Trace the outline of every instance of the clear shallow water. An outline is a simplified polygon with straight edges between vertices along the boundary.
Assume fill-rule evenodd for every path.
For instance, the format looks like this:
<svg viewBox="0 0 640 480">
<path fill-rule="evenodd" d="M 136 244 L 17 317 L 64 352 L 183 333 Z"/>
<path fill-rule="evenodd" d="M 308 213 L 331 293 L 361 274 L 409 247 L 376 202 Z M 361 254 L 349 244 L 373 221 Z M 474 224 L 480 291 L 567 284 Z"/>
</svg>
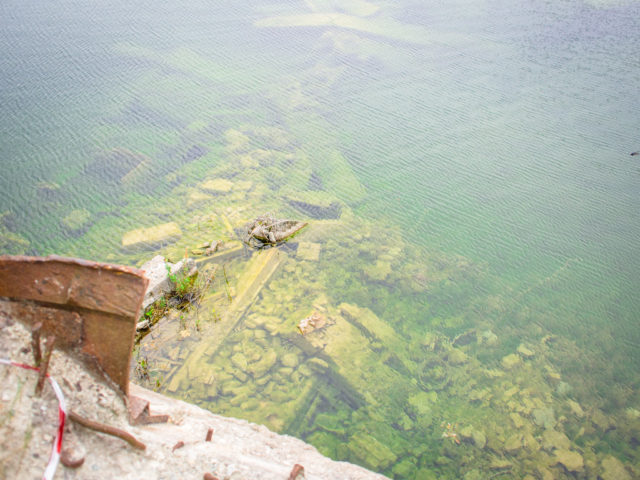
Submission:
<svg viewBox="0 0 640 480">
<path fill-rule="evenodd" d="M 329 315 L 341 316 L 341 301 L 370 309 L 410 344 L 402 378 L 419 378 L 423 363 L 443 368 L 451 386 L 438 376 L 421 381 L 418 391 L 439 393 L 421 412 L 405 405 L 416 393 L 407 379 L 405 397 L 383 402 L 384 418 L 377 418 L 370 404 L 344 401 L 345 389 L 324 397 L 299 395 L 346 431 L 338 434 L 314 415 L 297 422 L 271 419 L 270 426 L 308 438 L 330 455 L 375 467 L 369 457 L 352 452 L 363 442 L 362 428 L 374 439 L 391 433 L 376 431 L 375 422 L 393 425 L 401 411 L 413 424 L 396 429 L 395 461 L 376 465 L 389 476 L 421 478 L 426 470 L 454 478 L 490 470 L 494 457 L 506 456 L 522 476 L 556 459 L 554 448 L 505 450 L 504 446 L 518 432 L 541 439 L 546 429 L 535 422 L 534 405 L 519 411 L 496 399 L 469 402 L 470 391 L 502 388 L 504 382 L 534 391 L 563 420 L 552 428 L 565 432 L 591 472 L 602 473 L 609 452 L 630 466 L 638 461 L 637 401 L 640 336 L 638 325 L 639 162 L 628 153 L 640 149 L 639 3 L 597 5 L 574 1 L 561 3 L 457 2 L 428 7 L 419 2 L 388 5 L 286 2 L 243 6 L 193 1 L 178 7 L 151 5 L 28 5 L 6 2 L 0 7 L 2 210 L 5 252 L 54 253 L 135 264 L 153 255 L 152 251 L 127 255 L 119 247 L 123 232 L 139 227 L 177 220 L 185 232 L 172 254 L 208 235 L 198 226 L 222 211 L 238 224 L 267 209 L 295 215 L 284 196 L 317 187 L 355 213 L 357 229 L 372 232 L 355 244 L 339 236 L 333 245 L 324 237 L 320 264 L 303 267 L 318 277 L 307 286 L 309 296 L 327 294 Z M 536 345 L 533 372 L 554 368 L 572 390 L 559 396 L 556 381 L 509 371 L 506 378 L 485 375 L 521 344 Z M 185 201 L 204 179 L 221 176 L 253 182 L 249 195 L 223 196 L 185 209 Z M 423 338 L 430 332 L 450 341 L 473 328 L 498 335 L 499 346 L 458 345 L 473 362 L 449 362 L 449 347 L 438 349 Z M 276 294 L 294 290 L 280 315 L 292 326 L 314 306 L 296 307 L 296 268 L 287 259 L 272 282 Z M 213 409 L 268 423 L 273 413 L 265 403 L 248 410 L 231 404 L 221 373 L 220 396 L 204 395 L 192 399 Z M 488 446 L 481 450 L 470 440 L 460 447 L 442 435 L 441 421 L 476 427 L 491 420 L 500 427 L 487 428 Z M 365 269 L 379 261 L 391 263 L 399 276 L 380 279 Z M 262 292 L 246 316 L 269 315 L 270 294 Z M 232 148 L 228 130 L 241 131 L 250 138 L 250 147 Z M 263 403 L 274 395 L 249 377 L 244 382 Z M 604 430 L 592 421 L 594 411 L 608 414 L 616 428 Z M 426 274 L 429 289 L 412 288 L 400 279 Z M 282 152 L 270 159 L 242 157 L 256 149 Z M 230 340 L 220 351 L 220 364 L 243 342 Z M 567 407 L 569 397 L 590 414 L 580 418 Z M 365 379 L 340 372 L 355 388 L 364 388 Z M 220 222 L 211 221 L 211 236 L 228 236 Z M 241 279 L 246 259 L 228 266 Z M 509 414 L 519 414 L 529 422 L 519 428 Z M 556 335 L 558 341 L 538 347 L 545 335 Z M 396 244 L 403 253 L 380 260 Z M 263 349 L 280 351 L 287 346 L 266 344 Z M 265 134 L 259 127 L 278 127 L 277 133 Z M 388 350 L 403 349 L 387 337 Z M 553 465 L 558 474 L 580 476 Z M 248 329 L 265 331 L 256 321 Z M 429 275 L 440 267 L 447 275 Z"/>
</svg>

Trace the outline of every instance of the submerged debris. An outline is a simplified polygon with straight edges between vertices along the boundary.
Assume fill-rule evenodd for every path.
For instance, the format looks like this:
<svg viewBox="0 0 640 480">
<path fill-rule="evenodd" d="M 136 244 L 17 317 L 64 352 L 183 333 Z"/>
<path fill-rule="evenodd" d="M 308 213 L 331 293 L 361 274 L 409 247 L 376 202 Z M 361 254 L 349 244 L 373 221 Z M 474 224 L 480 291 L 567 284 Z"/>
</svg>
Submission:
<svg viewBox="0 0 640 480">
<path fill-rule="evenodd" d="M 279 244 L 287 240 L 307 225 L 307 223 L 294 220 L 282 219 L 278 219 L 269 213 L 258 217 L 254 220 L 246 225 L 243 241 L 248 245 L 254 248 L 262 248 Z"/>
</svg>

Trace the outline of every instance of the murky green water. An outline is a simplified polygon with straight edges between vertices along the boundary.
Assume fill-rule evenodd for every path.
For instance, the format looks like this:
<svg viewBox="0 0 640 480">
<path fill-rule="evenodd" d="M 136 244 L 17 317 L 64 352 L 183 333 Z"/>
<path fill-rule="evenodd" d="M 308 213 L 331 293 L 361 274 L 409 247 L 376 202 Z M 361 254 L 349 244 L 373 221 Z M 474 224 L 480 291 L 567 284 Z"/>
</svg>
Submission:
<svg viewBox="0 0 640 480">
<path fill-rule="evenodd" d="M 2 163 L 0 249 L 7 253 L 60 254 L 138 265 L 160 252 L 175 260 L 205 241 L 224 240 L 227 255 L 202 267 L 215 275 L 214 287 L 197 312 L 175 313 L 142 341 L 140 355 L 148 357 L 152 385 L 217 412 L 242 417 L 303 438 L 333 458 L 356 462 L 395 478 L 592 478 L 615 479 L 640 475 L 639 319 L 640 157 L 628 155 L 639 149 L 640 9 L 639 3 L 457 1 L 445 4 L 307 1 L 244 5 L 191 1 L 174 6 L 112 2 L 96 5 L 3 3 L 0 7 L 0 158 Z M 235 229 L 266 211 L 309 221 L 310 226 L 285 247 L 254 253 L 238 249 Z M 173 222 L 183 234 L 165 245 L 125 251 L 121 242 L 127 231 Z M 315 312 L 318 328 L 303 336 L 295 327 Z"/>
</svg>

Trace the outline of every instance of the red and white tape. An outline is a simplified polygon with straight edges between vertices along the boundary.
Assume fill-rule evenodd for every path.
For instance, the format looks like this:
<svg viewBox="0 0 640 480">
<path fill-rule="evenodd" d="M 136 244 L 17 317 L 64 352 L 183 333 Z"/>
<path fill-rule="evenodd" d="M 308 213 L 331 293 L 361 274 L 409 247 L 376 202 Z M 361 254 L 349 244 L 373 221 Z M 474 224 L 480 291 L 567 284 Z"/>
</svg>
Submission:
<svg viewBox="0 0 640 480">
<path fill-rule="evenodd" d="M 48 373 L 46 376 L 50 383 L 58 400 L 59 406 L 59 415 L 58 428 L 49 460 L 43 476 L 43 480 L 53 480 L 54 475 L 60 458 L 65 422 L 67 414 L 66 404 L 63 393 L 58 384 Z M 5 364 L 30 370 L 39 371 L 39 368 L 29 365 L 16 362 L 6 359 L 0 358 L 0 364 Z"/>
</svg>

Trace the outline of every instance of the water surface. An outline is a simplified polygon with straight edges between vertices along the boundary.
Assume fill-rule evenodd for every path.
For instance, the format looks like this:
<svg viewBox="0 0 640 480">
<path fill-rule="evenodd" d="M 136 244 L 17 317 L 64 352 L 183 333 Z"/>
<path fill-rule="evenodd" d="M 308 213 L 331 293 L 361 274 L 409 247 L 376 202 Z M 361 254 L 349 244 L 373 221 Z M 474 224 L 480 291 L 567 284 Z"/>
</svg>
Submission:
<svg viewBox="0 0 640 480">
<path fill-rule="evenodd" d="M 630 152 L 640 150 L 638 94 L 640 87 L 640 5 L 636 2 L 549 2 L 456 1 L 443 4 L 310 1 L 238 4 L 191 1 L 177 5 L 113 2 L 89 5 L 4 2 L 0 9 L 1 250 L 8 253 L 59 254 L 138 265 L 160 252 L 175 260 L 205 240 L 236 241 L 234 229 L 265 211 L 307 219 L 312 226 L 273 259 L 247 252 L 223 262 L 228 282 L 216 271 L 216 291 L 200 310 L 175 317 L 143 341 L 141 353 L 148 356 L 158 388 L 222 413 L 243 417 L 304 438 L 334 458 L 354 461 L 396 478 L 482 478 L 505 471 L 504 477 L 605 475 L 621 463 L 629 468 L 638 464 L 640 336 L 638 325 L 640 163 Z M 169 246 L 124 252 L 120 240 L 128 230 L 176 221 L 184 235 Z M 325 329 L 305 338 L 295 331 L 298 321 L 316 311 L 329 321 Z M 291 199 L 339 206 L 340 215 L 319 214 L 293 206 Z M 206 190 L 204 182 L 219 178 L 232 181 L 231 192 Z M 266 279 L 242 299 L 247 280 L 254 270 Z M 234 325 L 217 344 L 210 343 L 226 320 Z M 303 250 L 320 248 L 317 260 Z"/>
</svg>

